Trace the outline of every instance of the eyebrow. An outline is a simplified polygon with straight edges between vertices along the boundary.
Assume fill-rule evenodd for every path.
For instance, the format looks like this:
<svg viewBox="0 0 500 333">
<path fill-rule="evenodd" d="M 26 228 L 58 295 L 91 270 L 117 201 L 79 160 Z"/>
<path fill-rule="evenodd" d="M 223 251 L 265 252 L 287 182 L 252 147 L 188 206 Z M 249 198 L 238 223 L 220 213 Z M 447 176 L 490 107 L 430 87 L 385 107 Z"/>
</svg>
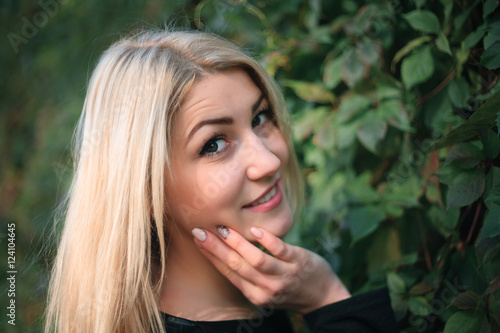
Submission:
<svg viewBox="0 0 500 333">
<path fill-rule="evenodd" d="M 233 118 L 223 117 L 222 118 L 208 119 L 200 122 L 192 129 L 188 135 L 187 140 L 188 142 L 190 139 L 194 134 L 194 133 L 202 127 L 206 125 L 219 124 L 223 124 L 228 125 L 233 123 Z M 265 97 L 265 95 L 261 94 L 257 101 L 255 102 L 251 108 L 252 112 L 252 114 L 255 113 Z"/>
</svg>

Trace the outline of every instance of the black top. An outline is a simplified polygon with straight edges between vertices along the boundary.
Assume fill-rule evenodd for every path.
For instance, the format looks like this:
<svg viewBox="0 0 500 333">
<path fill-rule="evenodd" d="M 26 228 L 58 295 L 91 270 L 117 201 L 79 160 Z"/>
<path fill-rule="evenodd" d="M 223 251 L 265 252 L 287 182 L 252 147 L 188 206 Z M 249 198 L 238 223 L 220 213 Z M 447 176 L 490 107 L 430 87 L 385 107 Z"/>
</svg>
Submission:
<svg viewBox="0 0 500 333">
<path fill-rule="evenodd" d="M 392 309 L 387 289 L 383 288 L 352 297 L 320 308 L 304 316 L 312 333 L 347 333 L 351 332 L 368 333 L 378 332 L 383 333 L 395 333 L 399 331 Z M 270 309 L 263 309 L 259 317 L 254 319 L 218 321 L 193 321 L 164 314 L 166 333 L 290 333 L 294 332 L 285 311 Z"/>
</svg>

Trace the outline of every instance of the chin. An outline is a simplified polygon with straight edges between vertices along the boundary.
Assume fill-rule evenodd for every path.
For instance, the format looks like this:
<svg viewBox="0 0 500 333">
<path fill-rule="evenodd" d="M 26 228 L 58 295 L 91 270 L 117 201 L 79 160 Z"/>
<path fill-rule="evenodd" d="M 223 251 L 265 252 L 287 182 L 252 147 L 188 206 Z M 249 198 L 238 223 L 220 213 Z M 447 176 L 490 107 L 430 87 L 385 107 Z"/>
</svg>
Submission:
<svg viewBox="0 0 500 333">
<path fill-rule="evenodd" d="M 271 223 L 260 226 L 277 237 L 281 238 L 285 236 L 291 229 L 293 225 L 293 218 L 292 214 L 290 210 L 286 212 L 275 221 Z"/>
</svg>

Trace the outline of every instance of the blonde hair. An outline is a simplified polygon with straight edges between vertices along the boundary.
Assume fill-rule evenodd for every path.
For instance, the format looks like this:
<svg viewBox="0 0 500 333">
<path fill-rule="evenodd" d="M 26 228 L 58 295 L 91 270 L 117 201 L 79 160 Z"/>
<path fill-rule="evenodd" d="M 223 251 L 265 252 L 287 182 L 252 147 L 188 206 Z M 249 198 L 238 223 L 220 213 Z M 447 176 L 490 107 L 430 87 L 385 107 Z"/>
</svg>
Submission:
<svg viewBox="0 0 500 333">
<path fill-rule="evenodd" d="M 51 278 L 45 331 L 70 332 L 164 332 L 161 313 L 158 307 L 158 295 L 161 282 L 164 276 L 168 237 L 165 233 L 164 218 L 167 207 L 164 184 L 170 168 L 169 146 L 174 114 L 179 110 L 181 102 L 194 83 L 209 75 L 233 68 L 244 68 L 266 96 L 275 115 L 277 124 L 288 143 L 291 157 L 288 167 L 287 192 L 293 207 L 297 206 L 303 190 L 291 139 L 289 117 L 280 90 L 274 81 L 257 62 L 230 43 L 218 37 L 204 33 L 156 31 L 148 32 L 115 43 L 103 54 L 91 78 L 83 110 L 75 134 L 75 172 L 69 196 L 65 221 Z"/>
</svg>

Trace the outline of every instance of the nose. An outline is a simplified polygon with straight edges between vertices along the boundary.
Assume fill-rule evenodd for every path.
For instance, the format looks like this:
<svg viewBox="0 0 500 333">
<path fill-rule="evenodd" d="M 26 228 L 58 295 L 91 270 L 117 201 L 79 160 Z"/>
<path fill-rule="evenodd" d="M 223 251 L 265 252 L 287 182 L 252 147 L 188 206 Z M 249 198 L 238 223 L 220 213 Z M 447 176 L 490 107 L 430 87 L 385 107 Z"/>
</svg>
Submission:
<svg viewBox="0 0 500 333">
<path fill-rule="evenodd" d="M 277 155 L 270 149 L 266 138 L 261 138 L 253 132 L 247 140 L 244 151 L 247 163 L 247 177 L 251 180 L 257 180 L 266 177 L 273 176 L 278 172 L 281 165 L 281 161 Z"/>
</svg>

